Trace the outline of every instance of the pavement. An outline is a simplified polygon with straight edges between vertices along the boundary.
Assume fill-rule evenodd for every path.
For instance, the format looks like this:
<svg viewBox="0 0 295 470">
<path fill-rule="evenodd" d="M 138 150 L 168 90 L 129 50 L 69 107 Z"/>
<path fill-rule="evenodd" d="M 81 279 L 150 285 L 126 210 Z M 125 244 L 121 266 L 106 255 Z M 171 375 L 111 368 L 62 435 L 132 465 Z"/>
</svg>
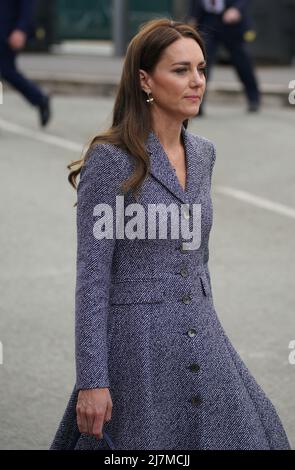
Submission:
<svg viewBox="0 0 295 470">
<path fill-rule="evenodd" d="M 19 58 L 19 65 L 28 77 L 38 82 L 52 93 L 57 94 L 78 94 L 104 96 L 113 96 L 116 91 L 119 82 L 123 64 L 123 58 L 114 57 L 113 43 L 106 41 L 69 41 L 58 45 L 52 46 L 51 53 L 30 53 L 22 54 Z M 288 66 L 267 66 L 257 65 L 256 71 L 262 94 L 262 101 L 264 105 L 279 106 L 288 106 L 289 84 L 295 77 L 295 64 Z M 211 79 L 208 85 L 208 100 L 225 102 L 229 100 L 238 102 L 245 101 L 242 87 L 233 68 L 225 65 L 217 65 L 213 70 Z"/>
<path fill-rule="evenodd" d="M 0 449 L 48 449 L 64 410 L 75 380 L 74 347 L 74 306 L 76 255 L 76 194 L 67 181 L 67 163 L 79 158 L 81 150 L 90 137 L 109 125 L 112 113 L 113 97 L 70 95 L 56 95 L 53 101 L 53 119 L 45 130 L 39 129 L 36 111 L 17 94 L 7 91 L 0 109 L 1 214 L 0 251 L 1 264 L 0 279 L 0 339 L 3 349 L 3 362 L 0 366 Z M 258 114 L 247 114 L 239 103 L 208 103 L 207 117 L 192 119 L 189 130 L 212 140 L 218 150 L 212 181 L 212 194 L 214 217 L 210 240 L 210 269 L 215 309 L 230 339 L 255 378 L 276 407 L 293 448 L 295 448 L 295 366 L 289 359 L 291 342 L 295 340 L 294 289 L 295 267 L 295 178 L 294 107 L 264 107 Z M 93 57 L 93 70 L 97 66 Z"/>
</svg>

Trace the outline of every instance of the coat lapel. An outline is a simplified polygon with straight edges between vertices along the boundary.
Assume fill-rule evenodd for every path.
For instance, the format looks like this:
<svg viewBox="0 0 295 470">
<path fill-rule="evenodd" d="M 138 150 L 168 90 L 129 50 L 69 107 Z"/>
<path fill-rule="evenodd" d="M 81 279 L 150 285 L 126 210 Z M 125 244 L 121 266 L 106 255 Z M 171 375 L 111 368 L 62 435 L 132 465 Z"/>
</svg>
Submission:
<svg viewBox="0 0 295 470">
<path fill-rule="evenodd" d="M 186 183 L 186 190 L 184 191 L 164 149 L 155 133 L 151 131 L 146 142 L 146 148 L 150 156 L 151 170 L 151 174 L 175 196 L 184 203 L 193 203 L 195 201 L 200 189 L 204 166 L 199 144 L 198 140 L 183 127 L 182 128 L 182 133 L 185 149 L 187 178 Z"/>
</svg>

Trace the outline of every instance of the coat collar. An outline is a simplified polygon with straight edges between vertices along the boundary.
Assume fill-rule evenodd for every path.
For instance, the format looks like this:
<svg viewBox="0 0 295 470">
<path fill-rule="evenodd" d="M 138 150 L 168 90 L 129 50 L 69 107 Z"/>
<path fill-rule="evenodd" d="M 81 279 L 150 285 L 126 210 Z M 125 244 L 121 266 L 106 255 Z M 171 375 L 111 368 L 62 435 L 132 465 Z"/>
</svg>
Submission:
<svg viewBox="0 0 295 470">
<path fill-rule="evenodd" d="M 158 138 L 152 130 L 149 134 L 146 143 L 146 149 L 150 156 L 151 174 L 175 196 L 184 203 L 194 203 L 199 192 L 204 166 L 199 144 L 197 139 L 182 126 L 181 132 L 183 139 L 185 151 L 186 165 L 186 171 L 187 175 L 186 182 L 186 190 L 183 189 L 164 149 Z"/>
</svg>

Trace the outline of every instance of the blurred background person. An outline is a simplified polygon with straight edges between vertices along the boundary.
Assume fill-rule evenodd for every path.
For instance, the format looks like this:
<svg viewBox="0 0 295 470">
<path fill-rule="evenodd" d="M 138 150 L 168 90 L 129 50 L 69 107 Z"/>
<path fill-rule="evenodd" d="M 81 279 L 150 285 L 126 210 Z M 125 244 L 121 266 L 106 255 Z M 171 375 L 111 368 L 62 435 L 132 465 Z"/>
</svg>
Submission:
<svg viewBox="0 0 295 470">
<path fill-rule="evenodd" d="M 216 55 L 219 44 L 222 44 L 230 54 L 231 61 L 243 85 L 248 103 L 248 112 L 255 112 L 259 110 L 261 100 L 260 93 L 251 58 L 246 48 L 245 33 L 251 30 L 251 22 L 248 10 L 249 0 L 190 0 L 189 5 L 189 9 L 187 21 L 192 25 L 197 26 L 201 32 L 206 45 L 207 55 L 207 80 L 209 80 L 211 68 L 216 59 Z M 200 109 L 199 115 L 204 115 L 204 99 Z"/>
<path fill-rule="evenodd" d="M 51 116 L 50 109 L 50 97 L 44 93 L 36 84 L 24 77 L 17 68 L 16 63 L 16 57 L 18 52 L 25 47 L 27 39 L 32 33 L 32 22 L 34 7 L 34 0 L 0 0 L 0 76 L 23 95 L 25 99 L 38 109 L 39 113 L 40 125 L 45 126 L 48 122 Z"/>
</svg>

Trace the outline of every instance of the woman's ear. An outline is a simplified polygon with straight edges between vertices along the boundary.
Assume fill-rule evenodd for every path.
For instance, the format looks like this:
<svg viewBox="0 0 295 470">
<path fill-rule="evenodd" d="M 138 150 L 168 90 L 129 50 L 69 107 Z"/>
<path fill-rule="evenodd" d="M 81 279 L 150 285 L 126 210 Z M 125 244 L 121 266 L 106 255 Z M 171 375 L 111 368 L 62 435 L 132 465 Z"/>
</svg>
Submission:
<svg viewBox="0 0 295 470">
<path fill-rule="evenodd" d="M 141 87 L 145 92 L 149 92 L 151 91 L 148 83 L 149 79 L 147 72 L 141 69 L 139 71 L 140 77 L 140 81 Z"/>
</svg>

